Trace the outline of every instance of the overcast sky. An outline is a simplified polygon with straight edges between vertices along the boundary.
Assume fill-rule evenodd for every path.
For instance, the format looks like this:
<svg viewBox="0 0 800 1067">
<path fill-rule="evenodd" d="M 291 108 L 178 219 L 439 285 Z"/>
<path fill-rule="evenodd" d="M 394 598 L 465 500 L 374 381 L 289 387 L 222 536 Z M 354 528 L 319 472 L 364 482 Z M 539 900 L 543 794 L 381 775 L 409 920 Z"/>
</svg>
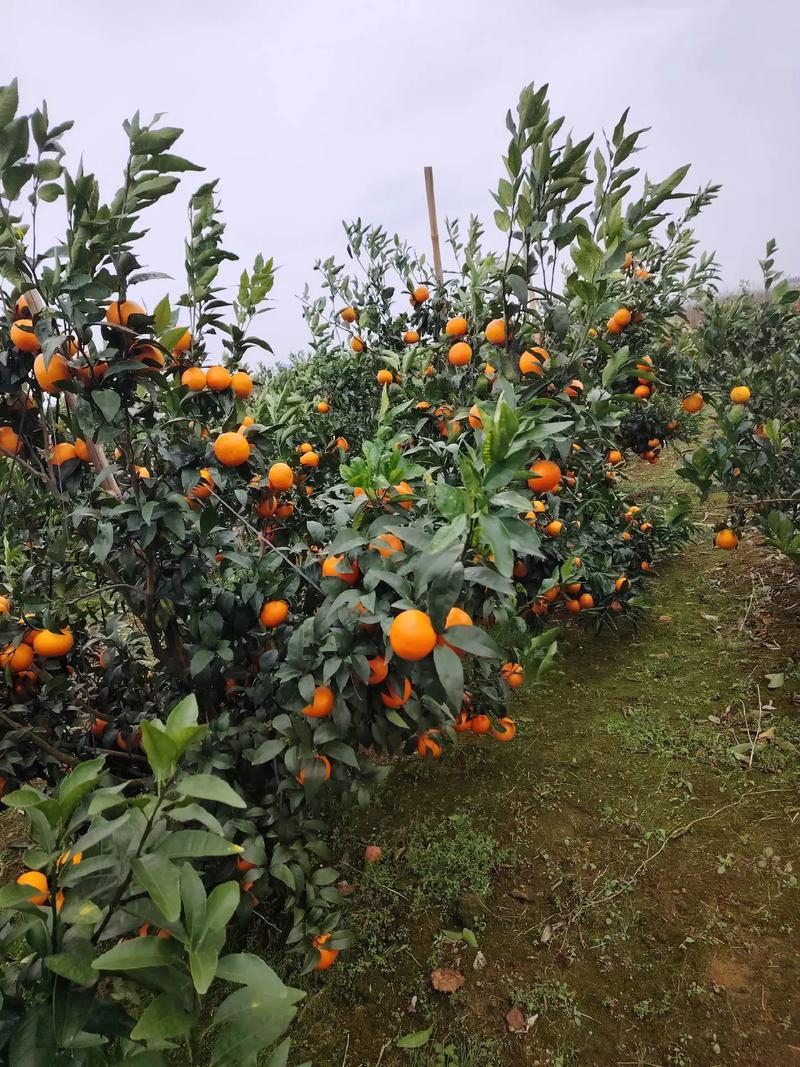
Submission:
<svg viewBox="0 0 800 1067">
<path fill-rule="evenodd" d="M 779 266 L 800 274 L 798 107 L 800 103 L 800 2 L 796 0 L 410 0 L 296 0 L 292 3 L 204 0 L 138 0 L 133 6 L 98 0 L 0 0 L 1 20 L 18 44 L 1 52 L 0 81 L 18 75 L 26 110 L 47 98 L 52 118 L 77 120 L 66 141 L 73 164 L 81 152 L 110 197 L 117 185 L 126 147 L 120 123 L 138 108 L 147 119 L 158 110 L 187 132 L 176 148 L 220 178 L 229 247 L 247 264 L 261 250 L 281 267 L 274 293 L 276 305 L 260 326 L 279 359 L 306 342 L 298 297 L 317 257 L 344 254 L 340 219 L 359 216 L 398 232 L 421 250 L 429 250 L 422 166 L 433 165 L 440 216 L 492 215 L 489 188 L 495 188 L 507 139 L 503 118 L 524 84 L 550 82 L 553 113 L 564 115 L 577 136 L 612 127 L 624 107 L 631 104 L 631 122 L 652 128 L 637 162 L 658 179 L 688 161 L 693 188 L 710 180 L 723 183 L 723 193 L 697 226 L 704 246 L 717 251 L 728 286 L 755 275 L 765 240 L 774 234 L 781 248 Z M 173 273 L 172 297 L 181 291 L 186 198 L 205 176 L 189 174 L 167 210 L 153 210 L 145 257 L 151 267 Z"/>
</svg>

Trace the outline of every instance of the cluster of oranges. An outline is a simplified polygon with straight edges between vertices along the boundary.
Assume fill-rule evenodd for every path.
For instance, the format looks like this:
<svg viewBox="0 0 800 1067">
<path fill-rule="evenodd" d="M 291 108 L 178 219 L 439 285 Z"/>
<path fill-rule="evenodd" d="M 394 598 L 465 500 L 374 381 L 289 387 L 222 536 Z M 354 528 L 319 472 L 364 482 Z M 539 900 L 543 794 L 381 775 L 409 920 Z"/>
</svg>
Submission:
<svg viewBox="0 0 800 1067">
<path fill-rule="evenodd" d="M 18 620 L 22 631 L 19 639 L 4 646 L 0 651 L 0 670 L 9 671 L 14 677 L 15 689 L 20 692 L 36 683 L 37 677 L 33 669 L 34 659 L 37 654 L 43 659 L 61 659 L 67 656 L 75 643 L 71 630 L 67 627 L 57 631 L 36 628 L 30 625 L 30 618 Z M 10 615 L 11 604 L 7 596 L 0 596 L 0 615 Z"/>
<path fill-rule="evenodd" d="M 182 372 L 181 382 L 191 393 L 198 393 L 207 389 L 215 393 L 221 393 L 231 390 L 236 397 L 244 399 L 250 396 L 253 390 L 253 381 L 249 374 L 243 371 L 230 372 L 223 365 L 213 365 L 205 370 L 198 366 L 189 367 Z"/>
</svg>

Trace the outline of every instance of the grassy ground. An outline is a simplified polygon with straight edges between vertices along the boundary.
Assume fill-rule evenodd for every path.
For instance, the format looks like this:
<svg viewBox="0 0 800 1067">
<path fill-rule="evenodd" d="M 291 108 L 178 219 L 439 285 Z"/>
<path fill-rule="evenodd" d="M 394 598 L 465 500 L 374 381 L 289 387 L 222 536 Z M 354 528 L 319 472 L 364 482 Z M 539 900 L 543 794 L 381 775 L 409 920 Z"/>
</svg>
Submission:
<svg viewBox="0 0 800 1067">
<path fill-rule="evenodd" d="M 519 695 L 514 713 L 521 728 L 515 744 L 499 745 L 469 736 L 439 765 L 410 761 L 397 767 L 376 806 L 352 818 L 340 832 L 339 849 L 350 886 L 348 924 L 357 934 L 356 946 L 324 977 L 309 980 L 309 997 L 295 1031 L 293 1062 L 312 1059 L 317 1067 L 408 1064 L 418 1067 L 499 1067 L 503 1065 L 800 1065 L 800 794 L 800 667 L 799 583 L 781 561 L 751 542 L 735 553 L 713 552 L 706 534 L 681 559 L 659 568 L 644 625 L 597 636 L 577 633 L 562 659 L 563 673 Z M 430 975 L 446 966 L 465 978 L 457 993 L 434 992 Z M 427 1043 L 414 1052 L 397 1048 L 397 1037 L 433 1028 Z M 360 854 L 368 842 L 383 847 L 383 861 L 364 870 Z M 783 685 L 771 689 L 766 676 L 781 673 Z M 658 476 L 668 490 L 672 476 L 667 470 Z"/>
</svg>

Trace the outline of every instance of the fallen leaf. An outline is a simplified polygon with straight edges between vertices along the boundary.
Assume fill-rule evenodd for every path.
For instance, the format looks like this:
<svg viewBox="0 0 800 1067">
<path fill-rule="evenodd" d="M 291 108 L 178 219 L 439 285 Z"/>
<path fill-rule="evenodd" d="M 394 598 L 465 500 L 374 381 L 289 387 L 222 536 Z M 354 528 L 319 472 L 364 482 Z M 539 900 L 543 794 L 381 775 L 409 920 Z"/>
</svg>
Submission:
<svg viewBox="0 0 800 1067">
<path fill-rule="evenodd" d="M 434 989 L 440 992 L 447 993 L 453 993 L 459 990 L 465 983 L 465 978 L 461 973 L 451 968 L 440 968 L 433 971 L 431 975 L 431 981 Z"/>
<path fill-rule="evenodd" d="M 357 884 L 348 882 L 344 880 L 337 883 L 337 888 L 341 894 L 346 896 L 354 893 L 358 888 Z"/>
<path fill-rule="evenodd" d="M 524 902 L 532 902 L 534 898 L 529 891 L 521 888 L 516 889 L 512 889 L 509 895 L 515 899 Z"/>
<path fill-rule="evenodd" d="M 711 614 L 701 613 L 701 618 L 706 621 L 714 623 L 719 621 L 719 617 Z"/>
<path fill-rule="evenodd" d="M 659 622 L 666 625 L 670 624 L 674 621 L 672 615 L 664 614 L 659 617 Z"/>
<path fill-rule="evenodd" d="M 509 1030 L 513 1033 L 527 1034 L 538 1019 L 538 1014 L 532 1015 L 526 1017 L 520 1007 L 514 1006 L 507 1012 L 505 1017 Z"/>
<path fill-rule="evenodd" d="M 785 674 L 781 672 L 779 673 L 769 674 L 765 675 L 768 689 L 775 689 L 782 688 L 785 682 Z"/>
<path fill-rule="evenodd" d="M 550 924 L 546 924 L 543 929 L 540 936 L 540 943 L 546 944 L 551 940 L 552 936 L 552 928 Z"/>
<path fill-rule="evenodd" d="M 771 727 L 759 733 L 757 737 L 757 741 L 762 742 L 774 740 L 776 736 L 776 727 Z"/>
<path fill-rule="evenodd" d="M 487 962 L 486 958 L 482 952 L 478 950 L 472 964 L 474 970 L 481 970 L 485 967 Z"/>
</svg>

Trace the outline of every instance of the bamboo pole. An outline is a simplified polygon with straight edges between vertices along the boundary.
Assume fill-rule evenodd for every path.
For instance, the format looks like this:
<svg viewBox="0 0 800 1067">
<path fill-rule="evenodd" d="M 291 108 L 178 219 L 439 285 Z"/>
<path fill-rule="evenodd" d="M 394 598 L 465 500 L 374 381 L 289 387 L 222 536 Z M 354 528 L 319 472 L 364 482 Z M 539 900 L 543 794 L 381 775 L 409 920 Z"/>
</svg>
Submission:
<svg viewBox="0 0 800 1067">
<path fill-rule="evenodd" d="M 426 166 L 424 170 L 425 184 L 433 254 L 434 269 L 437 281 L 441 286 L 443 282 L 443 274 L 435 198 L 433 176 L 433 170 L 431 166 Z"/>
</svg>

